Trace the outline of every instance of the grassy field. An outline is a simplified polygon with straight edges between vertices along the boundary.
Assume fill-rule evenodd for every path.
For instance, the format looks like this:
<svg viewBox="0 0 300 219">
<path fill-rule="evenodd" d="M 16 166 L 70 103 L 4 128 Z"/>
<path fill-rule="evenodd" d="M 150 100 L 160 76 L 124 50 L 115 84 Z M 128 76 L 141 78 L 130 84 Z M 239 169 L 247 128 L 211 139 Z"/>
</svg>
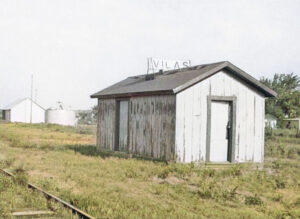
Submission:
<svg viewBox="0 0 300 219">
<path fill-rule="evenodd" d="M 41 216 L 38 218 L 78 218 L 73 215 L 71 211 L 65 208 L 60 204 L 47 199 L 41 194 L 28 188 L 27 185 L 27 174 L 21 169 L 16 169 L 14 178 L 8 176 L 3 173 L 0 173 L 0 218 L 14 218 L 11 214 L 12 212 L 33 211 L 41 210 L 54 212 L 49 215 Z M 1 161 L 0 166 L 1 167 L 8 165 Z"/>
<path fill-rule="evenodd" d="M 0 161 L 2 166 L 11 170 L 21 169 L 26 171 L 30 181 L 73 204 L 79 208 L 98 218 L 242 218 L 300 218 L 300 140 L 299 135 L 292 131 L 277 130 L 267 137 L 265 162 L 262 168 L 249 164 L 225 166 L 207 166 L 196 164 L 187 164 L 187 165 L 144 160 L 136 158 L 128 159 L 126 155 L 121 153 L 97 152 L 94 146 L 95 142 L 94 130 L 87 127 L 75 128 L 48 125 L 0 124 Z M 1 204 L 7 198 L 0 198 Z M 0 207 L 0 212 L 4 211 Z"/>
</svg>

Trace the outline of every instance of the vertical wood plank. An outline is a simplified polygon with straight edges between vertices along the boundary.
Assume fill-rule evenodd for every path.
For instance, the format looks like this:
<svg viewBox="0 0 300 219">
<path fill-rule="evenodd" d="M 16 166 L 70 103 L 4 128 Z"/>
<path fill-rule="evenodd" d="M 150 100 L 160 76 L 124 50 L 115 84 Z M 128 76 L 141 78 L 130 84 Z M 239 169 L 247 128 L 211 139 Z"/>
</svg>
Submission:
<svg viewBox="0 0 300 219">
<path fill-rule="evenodd" d="M 224 71 L 222 71 L 200 82 L 176 95 L 176 145 L 178 161 L 184 162 L 195 161 L 200 161 L 205 159 L 206 132 L 207 114 L 207 95 L 220 96 L 236 96 L 236 124 L 235 147 L 235 159 L 239 162 L 256 161 L 260 162 L 262 160 L 264 143 L 263 135 L 264 131 L 264 96 L 251 88 L 251 87 L 241 80 Z M 254 98 L 256 102 L 254 107 Z M 197 119 L 195 115 L 199 115 Z M 192 145 L 189 150 L 190 143 Z"/>
</svg>

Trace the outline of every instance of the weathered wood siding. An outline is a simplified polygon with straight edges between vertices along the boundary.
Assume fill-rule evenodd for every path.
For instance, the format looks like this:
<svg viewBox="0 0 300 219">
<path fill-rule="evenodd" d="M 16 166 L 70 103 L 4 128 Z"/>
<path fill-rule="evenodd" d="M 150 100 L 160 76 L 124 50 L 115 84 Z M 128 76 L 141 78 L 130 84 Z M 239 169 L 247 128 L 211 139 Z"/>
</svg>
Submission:
<svg viewBox="0 0 300 219">
<path fill-rule="evenodd" d="M 235 162 L 247 162 L 247 161 L 262 162 L 264 153 L 264 119 L 265 111 L 264 107 L 265 101 L 264 96 L 251 88 L 242 81 L 223 71 L 222 71 L 198 83 L 176 95 L 176 153 L 177 161 L 182 162 L 201 161 L 205 161 L 206 154 L 207 114 L 207 98 L 209 95 L 218 96 L 237 96 L 236 109 L 236 120 L 235 151 Z"/>
<path fill-rule="evenodd" d="M 130 99 L 129 128 L 129 152 L 141 154 L 155 158 L 174 159 L 175 139 L 175 95 L 165 95 L 161 96 L 153 95 L 155 96 L 135 97 Z"/>
<path fill-rule="evenodd" d="M 128 138 L 129 136 L 128 152 L 147 156 L 155 158 L 168 159 L 174 159 L 175 145 L 175 95 L 154 95 L 152 96 L 131 97 L 129 100 L 129 129 Z M 98 103 L 98 118 L 97 141 L 97 147 L 106 149 L 114 150 L 115 143 L 116 121 L 116 99 L 101 99 Z"/>
<path fill-rule="evenodd" d="M 114 149 L 115 141 L 115 127 L 116 119 L 115 121 L 116 113 L 116 100 L 114 99 L 99 99 L 98 102 L 98 113 L 97 134 L 97 147 L 101 149 L 105 149 L 112 150 Z"/>
</svg>

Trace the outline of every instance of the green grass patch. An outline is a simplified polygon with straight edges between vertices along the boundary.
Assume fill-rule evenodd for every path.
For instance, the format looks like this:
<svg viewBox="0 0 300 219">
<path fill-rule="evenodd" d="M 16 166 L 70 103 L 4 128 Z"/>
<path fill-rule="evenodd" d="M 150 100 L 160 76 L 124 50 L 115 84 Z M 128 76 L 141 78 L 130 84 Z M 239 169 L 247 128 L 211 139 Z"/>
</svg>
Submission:
<svg viewBox="0 0 300 219">
<path fill-rule="evenodd" d="M 49 210 L 53 211 L 53 215 L 50 215 L 46 217 L 38 217 L 41 218 L 79 218 L 76 216 L 74 216 L 70 210 L 66 209 L 60 204 L 47 199 L 40 193 L 27 188 L 27 177 L 25 177 L 24 171 L 19 169 L 14 172 L 16 173 L 15 177 L 11 177 L 1 173 L 0 174 L 0 218 L 13 218 L 11 214 L 16 211 L 37 210 Z"/>
<path fill-rule="evenodd" d="M 224 166 L 208 166 L 196 163 L 184 164 L 169 163 L 161 161 L 154 161 L 120 152 L 99 151 L 94 147 L 95 136 L 88 133 L 80 133 L 74 128 L 41 125 L 7 124 L 0 124 L 0 144 L 1 156 L 6 160 L 0 161 L 0 165 L 13 170 L 22 167 L 19 171 L 26 170 L 20 181 L 27 179 L 71 203 L 97 218 L 220 218 L 300 218 L 300 166 L 299 139 L 293 131 L 274 130 L 265 145 L 265 162 L 263 166 L 258 166 L 254 164 L 240 164 Z"/>
</svg>

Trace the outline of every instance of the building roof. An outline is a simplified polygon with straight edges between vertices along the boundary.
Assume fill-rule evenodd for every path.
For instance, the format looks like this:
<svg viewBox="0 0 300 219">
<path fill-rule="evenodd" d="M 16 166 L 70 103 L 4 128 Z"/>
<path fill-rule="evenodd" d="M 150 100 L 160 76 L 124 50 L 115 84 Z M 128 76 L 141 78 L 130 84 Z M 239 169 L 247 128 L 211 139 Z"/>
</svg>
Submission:
<svg viewBox="0 0 300 219">
<path fill-rule="evenodd" d="M 226 70 L 233 75 L 243 80 L 256 89 L 261 92 L 267 97 L 274 97 L 277 95 L 276 92 L 266 86 L 242 70 L 227 61 L 226 61 L 216 63 L 199 65 L 182 69 L 168 71 L 152 74 L 155 78 L 152 80 L 146 80 L 147 75 L 141 75 L 130 77 L 92 95 L 90 96 L 93 98 L 101 98 L 122 97 L 139 95 L 162 94 L 174 94 L 178 93 L 195 84 L 209 77 L 222 70 Z"/>
<path fill-rule="evenodd" d="M 266 114 L 265 117 L 265 119 L 270 120 L 276 120 L 278 119 L 274 116 L 270 114 Z"/>
<path fill-rule="evenodd" d="M 291 121 L 296 121 L 300 120 L 300 116 L 299 118 L 288 118 L 282 120 Z"/>
<path fill-rule="evenodd" d="M 10 104 L 3 108 L 1 109 L 4 110 L 9 110 L 13 108 L 24 101 L 28 99 L 30 102 L 31 100 L 30 98 L 22 98 L 24 99 L 19 99 Z M 32 99 L 32 102 L 36 105 L 43 109 L 44 110 L 46 110 L 34 101 Z"/>
</svg>

